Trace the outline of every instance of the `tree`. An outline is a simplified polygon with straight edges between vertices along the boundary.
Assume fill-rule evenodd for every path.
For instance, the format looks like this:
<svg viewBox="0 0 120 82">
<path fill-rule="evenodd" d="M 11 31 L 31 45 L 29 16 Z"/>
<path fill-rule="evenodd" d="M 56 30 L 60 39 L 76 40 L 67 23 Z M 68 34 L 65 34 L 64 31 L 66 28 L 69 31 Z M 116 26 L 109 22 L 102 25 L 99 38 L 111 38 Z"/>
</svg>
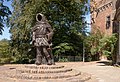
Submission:
<svg viewBox="0 0 120 82">
<path fill-rule="evenodd" d="M 114 54 L 115 46 L 117 41 L 116 34 L 108 35 L 110 36 L 106 35 L 105 35 L 98 30 L 100 29 L 98 29 L 94 31 L 96 32 L 95 33 L 91 33 L 85 40 L 86 50 L 87 55 L 89 52 L 90 54 L 88 55 L 92 57 L 90 58 L 94 58 L 91 60 L 101 60 L 99 59 L 103 56 L 109 57 L 107 58 L 114 61 L 114 57 L 113 52 Z"/>
<path fill-rule="evenodd" d="M 83 25 L 84 21 L 85 23 L 84 17 L 85 19 L 84 15 L 86 14 L 86 10 L 87 8 L 85 4 L 88 2 L 84 1 L 80 2 L 79 3 L 74 0 L 18 0 L 13 0 L 13 7 L 14 9 L 13 14 L 11 18 L 11 28 L 10 30 L 12 35 L 11 37 L 11 41 L 12 51 L 16 50 L 16 52 L 12 52 L 17 56 L 19 56 L 20 61 L 21 60 L 30 56 L 34 54 L 30 52 L 33 52 L 31 48 L 33 48 L 30 43 L 31 43 L 31 29 L 35 23 L 36 22 L 35 17 L 37 13 L 41 13 L 45 15 L 51 25 L 54 29 L 53 46 L 53 52 L 55 56 L 57 54 L 62 55 L 60 54 L 69 55 L 80 55 L 82 51 L 81 46 L 83 41 L 81 38 L 82 35 L 85 34 L 86 30 L 85 29 L 85 24 Z"/>
<path fill-rule="evenodd" d="M 86 50 L 85 50 L 88 57 L 89 58 L 87 59 L 88 61 L 90 56 L 90 59 L 95 60 L 99 60 L 99 58 L 101 54 L 99 52 L 99 47 L 100 39 L 103 39 L 101 38 L 105 35 L 104 34 L 100 32 L 99 28 L 95 26 L 94 28 L 93 26 L 94 31 L 90 33 L 90 35 L 85 38 L 85 46 Z"/>
<path fill-rule="evenodd" d="M 9 63 L 13 60 L 11 54 L 10 53 L 9 40 L 5 39 L 2 39 L 0 42 L 0 63 Z"/>
<path fill-rule="evenodd" d="M 7 6 L 5 6 L 3 2 L 4 2 L 4 0 L 0 0 L 0 34 L 2 34 L 2 31 L 5 29 L 3 28 L 5 23 L 8 23 L 9 19 L 8 18 L 11 13 L 11 12 Z M 5 0 L 8 1 L 10 0 Z"/>
<path fill-rule="evenodd" d="M 104 37 L 100 39 L 99 46 L 99 50 L 101 53 L 101 54 L 106 56 L 110 59 L 113 60 L 114 63 L 114 57 L 113 53 L 115 49 L 115 47 L 117 40 L 116 34 L 112 34 L 111 36 L 104 36 Z"/>
</svg>

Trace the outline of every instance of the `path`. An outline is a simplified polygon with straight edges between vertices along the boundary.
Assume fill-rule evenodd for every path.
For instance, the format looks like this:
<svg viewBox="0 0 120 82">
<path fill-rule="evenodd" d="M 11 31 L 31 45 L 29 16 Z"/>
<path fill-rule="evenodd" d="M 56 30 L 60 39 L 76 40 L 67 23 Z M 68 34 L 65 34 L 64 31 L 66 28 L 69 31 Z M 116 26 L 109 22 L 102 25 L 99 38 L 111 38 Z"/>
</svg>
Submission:
<svg viewBox="0 0 120 82">
<path fill-rule="evenodd" d="M 66 64 L 66 65 L 71 67 L 77 70 L 84 72 L 86 72 L 93 75 L 93 76 L 97 77 L 98 80 L 99 78 L 99 82 L 120 82 L 120 68 L 115 67 L 106 65 L 103 63 L 99 63 L 95 62 L 88 64 L 90 63 L 85 64 L 87 63 L 82 64 L 84 63 L 81 63 L 77 62 L 79 63 L 74 63 Z"/>
</svg>

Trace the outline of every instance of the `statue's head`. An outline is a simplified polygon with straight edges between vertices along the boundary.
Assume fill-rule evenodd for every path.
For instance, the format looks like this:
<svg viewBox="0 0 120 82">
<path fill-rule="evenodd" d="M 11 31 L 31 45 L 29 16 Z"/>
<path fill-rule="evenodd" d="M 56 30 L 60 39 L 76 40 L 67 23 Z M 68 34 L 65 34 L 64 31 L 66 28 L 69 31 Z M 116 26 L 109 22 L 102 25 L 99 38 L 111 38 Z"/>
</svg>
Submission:
<svg viewBox="0 0 120 82">
<path fill-rule="evenodd" d="M 45 22 L 46 20 L 45 16 L 43 14 L 39 13 L 36 15 L 36 21 L 39 22 Z"/>
</svg>

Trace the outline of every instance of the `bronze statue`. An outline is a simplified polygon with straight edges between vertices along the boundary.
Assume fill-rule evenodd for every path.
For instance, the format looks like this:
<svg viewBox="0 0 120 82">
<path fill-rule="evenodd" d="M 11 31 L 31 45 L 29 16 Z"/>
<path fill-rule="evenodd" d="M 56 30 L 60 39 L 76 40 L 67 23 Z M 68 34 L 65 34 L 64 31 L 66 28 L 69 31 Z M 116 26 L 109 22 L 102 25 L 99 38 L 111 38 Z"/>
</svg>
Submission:
<svg viewBox="0 0 120 82">
<path fill-rule="evenodd" d="M 46 64 L 50 65 L 54 64 L 54 60 L 51 50 L 52 50 L 51 45 L 52 47 L 52 42 L 51 42 L 53 34 L 53 31 L 50 24 L 48 22 L 43 14 L 39 13 L 36 15 L 36 19 L 37 21 L 35 25 L 32 29 L 32 42 L 36 48 L 36 52 L 37 51 L 35 64 L 37 65 Z"/>
</svg>

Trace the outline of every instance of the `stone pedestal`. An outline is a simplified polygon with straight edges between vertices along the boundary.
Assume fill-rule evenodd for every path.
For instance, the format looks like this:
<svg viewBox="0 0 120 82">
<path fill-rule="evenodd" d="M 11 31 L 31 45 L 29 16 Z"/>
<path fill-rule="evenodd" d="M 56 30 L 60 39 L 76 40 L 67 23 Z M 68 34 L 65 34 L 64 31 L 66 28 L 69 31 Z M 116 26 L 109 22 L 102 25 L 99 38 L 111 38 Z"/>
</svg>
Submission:
<svg viewBox="0 0 120 82">
<path fill-rule="evenodd" d="M 11 67 L 8 66 L 6 70 L 0 72 L 0 77 L 1 75 L 0 79 L 7 80 L 2 82 L 84 82 L 85 82 L 91 79 L 91 76 L 87 74 L 83 73 L 80 72 L 70 68 L 64 67 L 66 66 L 54 65 L 49 66 L 47 65 L 38 65 L 40 66 L 34 65 L 20 65 L 16 66 L 11 66 L 13 67 L 9 66 Z M 0 81 L 1 82 L 3 81 Z"/>
</svg>

